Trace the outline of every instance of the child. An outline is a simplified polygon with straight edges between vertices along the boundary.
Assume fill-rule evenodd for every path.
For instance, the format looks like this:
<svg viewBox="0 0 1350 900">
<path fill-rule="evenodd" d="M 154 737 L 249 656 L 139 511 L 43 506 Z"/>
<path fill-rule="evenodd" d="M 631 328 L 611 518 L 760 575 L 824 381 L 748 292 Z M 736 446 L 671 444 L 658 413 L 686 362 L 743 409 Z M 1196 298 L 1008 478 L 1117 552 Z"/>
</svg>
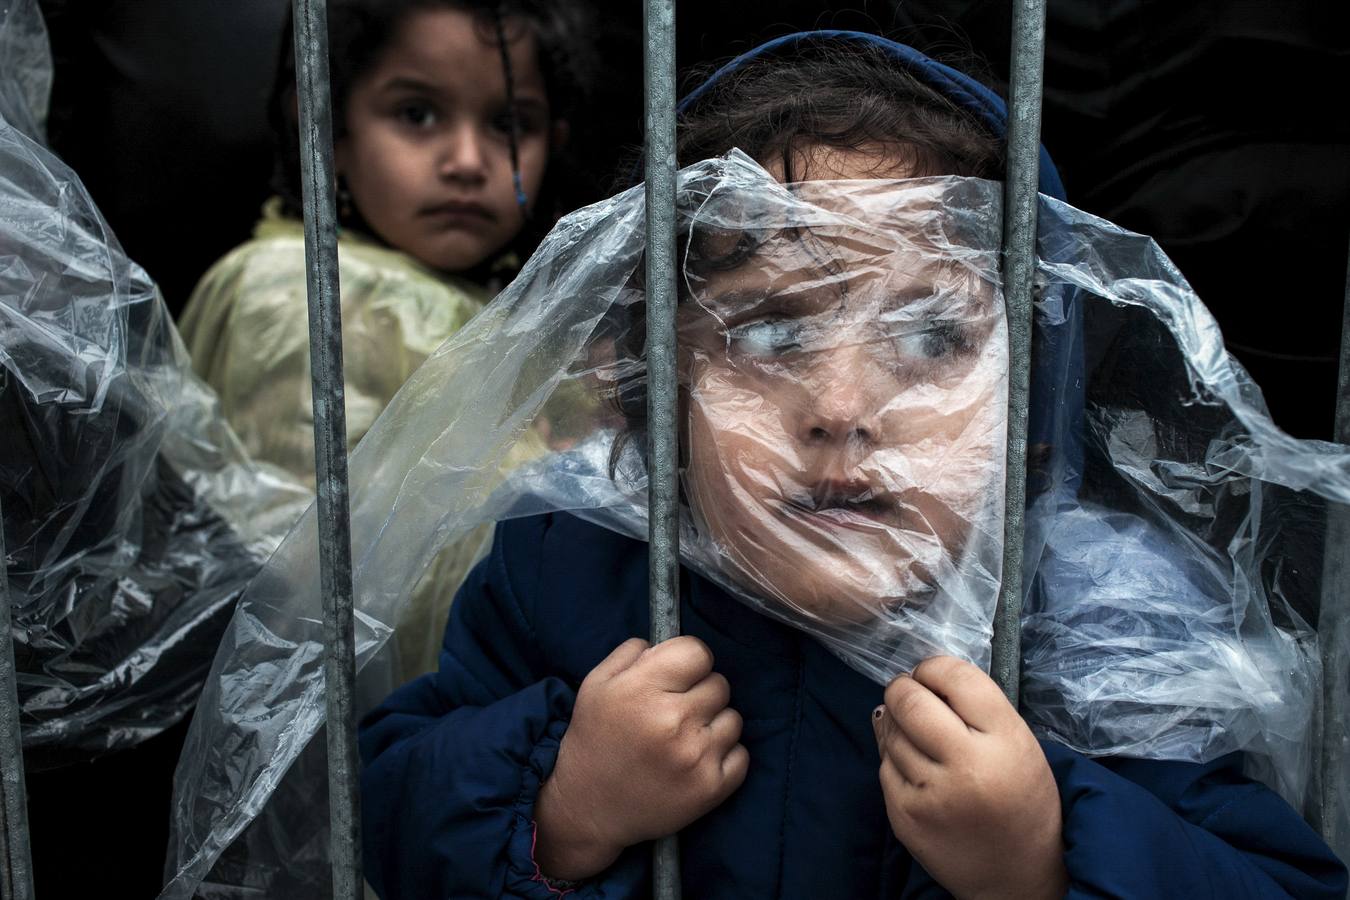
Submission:
<svg viewBox="0 0 1350 900">
<path fill-rule="evenodd" d="M 559 213 L 548 172 L 567 139 L 567 117 L 577 108 L 584 85 L 588 50 L 579 8 L 571 3 L 495 2 L 472 0 L 342 0 L 329 5 L 330 67 L 338 206 L 348 445 L 354 447 L 408 376 L 429 353 L 480 309 L 491 289 Z M 299 156 L 293 53 L 288 30 L 272 106 L 279 144 L 276 197 L 268 203 L 252 240 L 231 252 L 203 277 L 179 324 L 198 373 L 218 391 L 224 412 L 250 452 L 313 483 L 313 445 Z"/>
<path fill-rule="evenodd" d="M 1035 737 L 980 668 L 936 652 L 988 640 L 966 611 L 990 608 L 998 579 L 1006 343 L 990 254 L 966 249 L 997 246 L 996 232 L 965 236 L 998 199 L 967 176 L 998 176 L 1004 108 L 970 79 L 888 41 L 842 32 L 779 40 L 739 59 L 684 101 L 680 151 L 684 163 L 742 148 L 790 190 L 723 198 L 711 183 L 705 205 L 741 206 L 745 222 L 772 222 L 778 206 L 798 199 L 805 211 L 782 227 L 693 229 L 681 252 L 682 485 L 690 514 L 685 555 L 702 565 L 682 573 L 683 637 L 649 648 L 645 544 L 562 512 L 500 524 L 492 553 L 461 589 L 445 634 L 440 671 L 401 688 L 362 724 L 365 872 L 382 896 L 645 897 L 650 877 L 648 840 L 679 831 L 686 897 L 1342 896 L 1346 873 L 1312 831 L 1274 793 L 1242 777 L 1237 753 L 1202 764 L 1085 756 Z M 618 479 L 642 438 L 642 371 L 617 369 L 615 392 L 633 440 L 617 443 L 609 474 Z M 859 672 L 909 671 L 882 688 Z M 890 179 L 919 178 L 902 205 Z M 1041 189 L 1060 192 L 1043 156 Z M 1075 449 L 1052 445 L 1052 469 Z M 959 203 L 963 186 L 984 202 Z M 839 660 L 852 641 L 868 649 Z"/>
<path fill-rule="evenodd" d="M 408 377 L 434 349 L 472 317 L 558 215 L 558 160 L 586 84 L 589 48 L 580 7 L 573 3 L 499 2 L 487 0 L 340 0 L 329 7 L 330 71 L 337 179 L 344 380 L 348 448 L 354 448 Z M 223 413 L 254 458 L 278 465 L 313 487 L 314 465 L 306 279 L 293 51 L 288 28 L 271 110 L 278 138 L 277 197 L 268 202 L 252 239 L 220 260 L 202 279 L 183 313 L 180 328 L 197 373 L 218 391 Z M 469 537 L 444 553 L 410 617 L 425 617 L 427 627 L 403 629 L 398 669 L 409 677 L 433 666 L 444 603 L 484 544 L 486 533 Z M 431 585 L 440 586 L 441 603 L 427 595 Z"/>
</svg>

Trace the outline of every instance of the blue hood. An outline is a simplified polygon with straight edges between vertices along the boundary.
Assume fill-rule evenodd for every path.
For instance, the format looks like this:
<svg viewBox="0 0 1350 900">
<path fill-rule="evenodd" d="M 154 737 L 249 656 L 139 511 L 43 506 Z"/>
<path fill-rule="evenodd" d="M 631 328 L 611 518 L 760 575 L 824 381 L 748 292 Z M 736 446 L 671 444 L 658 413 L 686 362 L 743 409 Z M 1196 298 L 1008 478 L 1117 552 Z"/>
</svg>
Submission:
<svg viewBox="0 0 1350 900">
<path fill-rule="evenodd" d="M 847 30 L 820 30 L 787 35 L 765 43 L 731 60 L 680 101 L 677 110 L 681 113 L 692 111 L 713 85 L 754 59 L 789 54 L 808 46 L 839 42 L 867 44 L 882 49 L 894 59 L 897 65 L 922 82 L 976 115 L 995 134 L 1006 138 L 1008 119 L 1006 104 L 998 95 L 971 77 L 929 58 L 913 48 L 877 35 Z M 1065 200 L 1064 186 L 1048 153 L 1043 146 L 1040 150 L 1039 191 L 1058 200 Z"/>
</svg>

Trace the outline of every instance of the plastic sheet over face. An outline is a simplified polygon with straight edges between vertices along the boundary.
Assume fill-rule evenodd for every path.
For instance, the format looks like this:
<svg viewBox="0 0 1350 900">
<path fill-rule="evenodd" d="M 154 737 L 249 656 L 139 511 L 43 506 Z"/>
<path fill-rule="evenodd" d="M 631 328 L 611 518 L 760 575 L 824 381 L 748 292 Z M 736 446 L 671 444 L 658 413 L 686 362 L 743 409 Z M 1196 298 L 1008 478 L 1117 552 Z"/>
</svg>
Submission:
<svg viewBox="0 0 1350 900">
<path fill-rule="evenodd" d="M 1007 351 L 998 273 L 1001 185 L 963 178 L 782 184 L 736 151 L 682 171 L 678 191 L 682 554 L 686 565 L 759 610 L 807 631 L 880 685 L 936 652 L 985 663 L 1000 575 Z M 1296 441 L 1274 429 L 1253 384 L 1226 354 L 1212 318 L 1154 244 L 1064 205 L 1042 199 L 1030 426 L 1024 689 L 1027 717 L 1039 732 L 1089 753 L 1203 760 L 1239 748 L 1297 804 L 1308 779 L 1308 736 L 1319 677 L 1312 617 L 1326 500 L 1350 501 L 1350 452 L 1330 445 Z M 639 539 L 646 535 L 643 197 L 637 189 L 564 218 L 517 280 L 413 376 L 352 455 L 359 665 L 373 659 L 435 552 L 480 523 L 562 509 Z M 321 621 L 312 512 L 290 536 L 242 600 L 209 679 L 177 777 L 168 897 L 250 890 L 325 892 L 322 742 L 306 745 L 322 724 Z M 375 702 L 393 686 L 363 675 L 365 695 Z"/>
<path fill-rule="evenodd" d="M 6 571 L 11 601 L 25 757 L 29 766 L 51 766 L 137 743 L 175 722 L 191 709 L 236 599 L 312 496 L 289 478 L 251 464 L 216 410 L 215 396 L 193 377 L 163 301 L 145 272 L 126 257 L 76 176 L 36 140 L 48 61 L 35 4 L 20 3 L 0 11 L 0 467 Z"/>
<path fill-rule="evenodd" d="M 879 681 L 935 652 L 953 652 L 985 664 L 1000 560 L 1007 361 L 993 217 L 949 183 L 913 184 L 902 195 L 883 182 L 819 182 L 796 186 L 792 203 L 715 191 L 690 220 L 678 327 L 684 402 L 685 491 L 689 509 L 688 554 L 763 610 L 831 637 Z"/>
</svg>

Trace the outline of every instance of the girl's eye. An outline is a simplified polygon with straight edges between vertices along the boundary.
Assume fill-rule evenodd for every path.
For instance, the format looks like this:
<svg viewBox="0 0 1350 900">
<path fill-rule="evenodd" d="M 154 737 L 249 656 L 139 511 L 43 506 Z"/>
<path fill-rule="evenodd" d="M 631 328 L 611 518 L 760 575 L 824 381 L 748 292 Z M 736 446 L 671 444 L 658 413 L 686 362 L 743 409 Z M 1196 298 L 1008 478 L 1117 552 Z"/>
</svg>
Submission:
<svg viewBox="0 0 1350 900">
<path fill-rule="evenodd" d="M 418 129 L 426 129 L 432 127 L 437 121 L 437 113 L 429 104 L 417 102 L 403 104 L 397 108 L 396 115 L 400 120 Z"/>
<path fill-rule="evenodd" d="M 939 359 L 965 352 L 971 349 L 970 340 L 961 325 L 947 321 L 937 321 L 922 330 L 899 335 L 898 342 L 902 356 L 913 359 Z"/>
<path fill-rule="evenodd" d="M 758 357 L 772 357 L 792 352 L 801 348 L 802 330 L 801 324 L 794 320 L 780 319 L 764 319 L 738 325 L 728 331 L 734 350 L 745 354 Z"/>
</svg>

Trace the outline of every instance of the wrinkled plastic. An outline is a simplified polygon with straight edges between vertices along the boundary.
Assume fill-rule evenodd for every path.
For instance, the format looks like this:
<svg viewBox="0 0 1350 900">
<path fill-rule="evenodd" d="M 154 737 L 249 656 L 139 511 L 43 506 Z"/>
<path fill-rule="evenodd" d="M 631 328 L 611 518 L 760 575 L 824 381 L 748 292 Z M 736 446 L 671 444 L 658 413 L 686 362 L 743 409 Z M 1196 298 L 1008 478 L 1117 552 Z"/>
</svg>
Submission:
<svg viewBox="0 0 1350 900">
<path fill-rule="evenodd" d="M 46 28 L 35 0 L 13 0 L 0 9 L 0 76 L 0 111 L 8 124 L 38 142 L 44 142 L 53 73 L 51 54 Z"/>
<path fill-rule="evenodd" d="M 290 478 L 249 462 L 218 412 L 214 395 L 194 378 L 162 299 L 145 272 L 126 257 L 76 176 L 37 140 L 51 68 L 36 4 L 22 2 L 0 9 L 0 436 L 0 500 L 26 762 L 37 767 L 56 765 L 137 743 L 171 725 L 191 709 L 222 631 L 242 590 L 310 501 L 311 493 Z"/>
<path fill-rule="evenodd" d="M 1007 356 L 998 265 L 1001 185 L 964 177 L 781 185 L 742 153 L 688 167 L 679 177 L 682 494 L 681 551 L 686 563 L 757 609 L 806 630 L 880 684 L 936 652 L 986 664 L 1000 576 Z M 1350 451 L 1290 438 L 1273 427 L 1256 388 L 1224 350 L 1214 321 L 1154 243 L 1044 197 L 1041 202 L 1026 561 L 1024 712 L 1037 731 L 1085 752 L 1199 760 L 1245 748 L 1258 771 L 1299 804 L 1309 776 L 1309 734 L 1320 677 L 1313 617 L 1325 499 L 1350 500 Z M 643 297 L 643 195 L 638 188 L 563 218 L 510 287 L 418 369 L 351 457 L 358 666 L 373 659 L 436 550 L 481 523 L 563 509 L 637 538 L 645 537 Z M 323 742 L 309 742 L 323 722 L 320 607 L 312 510 L 249 589 L 221 646 L 178 771 L 167 897 L 326 890 Z M 362 691 L 373 703 L 392 687 L 362 673 Z"/>
</svg>

